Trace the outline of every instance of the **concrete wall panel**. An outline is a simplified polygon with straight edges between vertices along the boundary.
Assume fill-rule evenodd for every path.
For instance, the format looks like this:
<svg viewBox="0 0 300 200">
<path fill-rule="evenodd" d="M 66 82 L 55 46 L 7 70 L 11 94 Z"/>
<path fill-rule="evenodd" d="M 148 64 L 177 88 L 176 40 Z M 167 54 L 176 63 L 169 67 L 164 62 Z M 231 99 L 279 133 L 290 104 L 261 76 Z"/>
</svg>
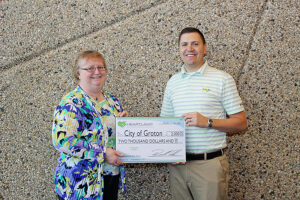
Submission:
<svg viewBox="0 0 300 200">
<path fill-rule="evenodd" d="M 231 194 L 236 193 L 239 198 L 248 199 L 296 199 L 299 194 L 299 178 L 297 174 L 299 170 L 299 84 L 299 38 L 299 2 L 287 1 L 285 4 L 280 1 L 271 1 L 266 4 L 266 7 L 259 24 L 246 62 L 239 83 L 240 92 L 243 97 L 246 107 L 249 120 L 249 129 L 246 135 L 242 135 L 232 139 L 232 146 L 234 153 L 232 153 L 232 185 L 238 184 L 241 186 L 232 190 Z M 245 187 L 246 184 L 253 187 Z"/>
</svg>

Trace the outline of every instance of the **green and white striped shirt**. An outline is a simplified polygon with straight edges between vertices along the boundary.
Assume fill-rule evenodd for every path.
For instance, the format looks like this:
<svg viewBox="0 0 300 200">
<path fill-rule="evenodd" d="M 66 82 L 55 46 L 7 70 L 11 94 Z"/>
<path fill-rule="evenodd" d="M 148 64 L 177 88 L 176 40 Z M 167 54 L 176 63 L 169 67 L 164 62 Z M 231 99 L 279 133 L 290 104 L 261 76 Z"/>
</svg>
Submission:
<svg viewBox="0 0 300 200">
<path fill-rule="evenodd" d="M 214 119 L 225 119 L 227 114 L 229 115 L 237 113 L 244 110 L 241 99 L 238 93 L 234 79 L 228 73 L 211 67 L 206 62 L 199 70 L 191 73 L 187 73 L 183 64 L 181 71 L 170 78 L 167 84 L 165 92 L 160 116 L 165 117 L 179 117 L 189 112 L 198 112 L 206 117 Z M 214 129 L 202 128 L 192 126 L 190 127 L 186 127 L 186 152 L 195 153 L 202 153 L 227 147 L 226 140 L 226 133 Z"/>
</svg>

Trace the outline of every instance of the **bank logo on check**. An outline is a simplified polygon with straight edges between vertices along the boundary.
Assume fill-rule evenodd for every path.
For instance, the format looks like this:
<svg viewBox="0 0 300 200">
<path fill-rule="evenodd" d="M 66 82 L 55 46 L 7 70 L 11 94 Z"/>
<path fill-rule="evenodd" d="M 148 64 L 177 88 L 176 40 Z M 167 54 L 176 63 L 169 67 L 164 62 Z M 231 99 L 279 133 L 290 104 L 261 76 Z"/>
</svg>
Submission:
<svg viewBox="0 0 300 200">
<path fill-rule="evenodd" d="M 118 126 L 123 128 L 124 127 L 126 126 L 126 122 L 122 121 L 119 121 L 118 124 Z"/>
</svg>

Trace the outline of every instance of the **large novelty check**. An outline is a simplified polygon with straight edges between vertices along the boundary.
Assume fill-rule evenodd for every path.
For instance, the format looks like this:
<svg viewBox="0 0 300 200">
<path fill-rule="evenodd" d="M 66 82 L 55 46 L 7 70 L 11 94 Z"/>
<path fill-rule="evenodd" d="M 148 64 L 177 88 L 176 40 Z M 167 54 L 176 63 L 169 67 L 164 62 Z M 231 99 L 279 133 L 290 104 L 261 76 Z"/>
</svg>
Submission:
<svg viewBox="0 0 300 200">
<path fill-rule="evenodd" d="M 116 117 L 116 150 L 124 154 L 126 156 L 120 158 L 121 161 L 125 163 L 154 163 L 177 162 L 186 162 L 185 139 L 185 123 L 183 118 L 174 118 L 152 117 L 148 118 L 144 117 L 140 117 L 136 118 L 132 117 Z"/>
</svg>

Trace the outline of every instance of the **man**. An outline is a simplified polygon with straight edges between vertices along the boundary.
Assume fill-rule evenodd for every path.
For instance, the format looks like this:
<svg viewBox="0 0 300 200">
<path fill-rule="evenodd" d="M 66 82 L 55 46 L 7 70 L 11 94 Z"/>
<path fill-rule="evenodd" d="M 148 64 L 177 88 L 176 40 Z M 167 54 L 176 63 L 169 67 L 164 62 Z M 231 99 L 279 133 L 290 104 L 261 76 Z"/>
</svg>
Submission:
<svg viewBox="0 0 300 200">
<path fill-rule="evenodd" d="M 210 67 L 204 59 L 206 52 L 206 44 L 204 36 L 198 29 L 189 27 L 182 30 L 179 36 L 179 47 L 180 55 L 184 63 L 180 72 L 176 74 L 168 81 L 165 92 L 161 113 L 161 117 L 174 116 L 183 116 L 186 123 L 186 153 L 187 163 L 173 163 L 169 165 L 170 179 L 170 188 L 174 199 L 179 200 L 204 200 L 227 199 L 228 181 L 228 162 L 224 152 L 226 148 L 226 132 L 238 132 L 247 129 L 247 122 L 242 103 L 237 91 L 235 82 L 230 75 L 220 70 Z"/>
</svg>

